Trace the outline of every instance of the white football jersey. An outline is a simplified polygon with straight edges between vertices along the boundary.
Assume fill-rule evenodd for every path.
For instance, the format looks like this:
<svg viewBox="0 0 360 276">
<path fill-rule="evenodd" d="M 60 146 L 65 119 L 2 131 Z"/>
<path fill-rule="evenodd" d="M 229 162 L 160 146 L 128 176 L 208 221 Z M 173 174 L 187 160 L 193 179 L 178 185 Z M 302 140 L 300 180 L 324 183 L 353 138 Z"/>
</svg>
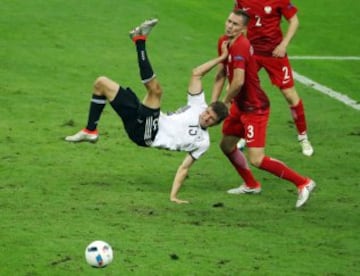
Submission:
<svg viewBox="0 0 360 276">
<path fill-rule="evenodd" d="M 210 138 L 207 129 L 202 129 L 199 123 L 199 116 L 207 107 L 204 94 L 203 92 L 197 95 L 192 95 L 188 94 L 187 100 L 187 105 L 179 109 L 175 112 L 166 114 L 161 112 L 159 119 L 159 127 L 158 132 L 151 146 L 152 147 L 161 148 L 170 150 L 183 151 L 189 152 L 193 158 L 198 159 L 201 155 L 207 151 L 210 145 Z"/>
</svg>

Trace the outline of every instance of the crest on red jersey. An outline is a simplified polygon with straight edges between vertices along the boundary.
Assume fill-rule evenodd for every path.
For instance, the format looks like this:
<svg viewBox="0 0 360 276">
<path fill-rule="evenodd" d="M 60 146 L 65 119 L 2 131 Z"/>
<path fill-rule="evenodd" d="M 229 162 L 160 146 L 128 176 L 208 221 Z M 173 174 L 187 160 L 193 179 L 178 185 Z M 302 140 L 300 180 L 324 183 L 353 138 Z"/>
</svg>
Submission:
<svg viewBox="0 0 360 276">
<path fill-rule="evenodd" d="M 265 5 L 264 10 L 266 14 L 270 14 L 272 11 L 272 7 L 270 6 L 266 6 Z"/>
</svg>

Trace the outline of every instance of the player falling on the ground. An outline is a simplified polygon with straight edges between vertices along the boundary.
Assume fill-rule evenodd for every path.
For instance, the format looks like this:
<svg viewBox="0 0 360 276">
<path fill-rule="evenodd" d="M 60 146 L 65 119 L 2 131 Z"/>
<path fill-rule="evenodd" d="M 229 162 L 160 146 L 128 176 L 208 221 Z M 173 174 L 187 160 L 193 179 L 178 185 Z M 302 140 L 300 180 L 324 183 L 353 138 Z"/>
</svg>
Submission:
<svg viewBox="0 0 360 276">
<path fill-rule="evenodd" d="M 79 142 L 83 141 L 96 142 L 99 136 L 97 125 L 107 100 L 114 110 L 121 118 L 125 129 L 130 139 L 139 146 L 150 147 L 187 152 L 186 156 L 178 169 L 174 178 L 170 195 L 170 200 L 177 203 L 185 203 L 189 202 L 177 198 L 178 192 L 187 175 L 190 168 L 194 163 L 198 159 L 209 149 L 210 143 L 208 128 L 218 124 L 228 115 L 228 110 L 224 103 L 219 101 L 206 105 L 201 78 L 219 63 L 227 57 L 227 44 L 223 45 L 223 54 L 193 69 L 188 87 L 187 104 L 173 113 L 166 114 L 160 111 L 161 98 L 163 91 L 150 63 L 146 49 L 146 40 L 153 27 L 157 24 L 158 19 L 152 19 L 144 22 L 129 33 L 130 37 L 135 44 L 141 79 L 147 91 L 144 100 L 141 102 L 133 91 L 106 77 L 99 77 L 95 82 L 90 107 L 87 126 L 76 134 L 65 138 L 68 142 Z"/>
<path fill-rule="evenodd" d="M 314 150 L 308 138 L 307 131 L 307 127 L 303 103 L 296 90 L 294 84 L 294 80 L 291 66 L 287 54 L 287 48 L 291 40 L 296 33 L 299 23 L 297 15 L 297 8 L 288 0 L 235 0 L 235 9 L 242 9 L 248 13 L 250 20 L 248 25 L 247 36 L 254 49 L 254 55 L 258 70 L 264 68 L 268 74 L 273 84 L 279 88 L 289 105 L 292 117 L 296 127 L 298 135 L 298 140 L 301 146 L 302 153 L 307 156 L 313 155 Z M 284 36 L 281 29 L 281 20 L 283 16 L 288 21 L 288 27 Z"/>
</svg>

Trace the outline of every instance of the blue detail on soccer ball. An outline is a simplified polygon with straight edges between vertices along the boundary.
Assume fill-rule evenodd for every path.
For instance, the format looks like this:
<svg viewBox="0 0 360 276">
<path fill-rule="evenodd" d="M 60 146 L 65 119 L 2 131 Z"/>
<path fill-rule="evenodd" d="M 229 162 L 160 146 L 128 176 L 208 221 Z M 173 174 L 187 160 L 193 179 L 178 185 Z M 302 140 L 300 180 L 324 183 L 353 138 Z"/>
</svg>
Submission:
<svg viewBox="0 0 360 276">
<path fill-rule="evenodd" d="M 98 264 L 98 265 L 102 266 L 103 264 L 103 259 L 101 255 L 100 254 L 96 256 L 96 260 Z"/>
</svg>

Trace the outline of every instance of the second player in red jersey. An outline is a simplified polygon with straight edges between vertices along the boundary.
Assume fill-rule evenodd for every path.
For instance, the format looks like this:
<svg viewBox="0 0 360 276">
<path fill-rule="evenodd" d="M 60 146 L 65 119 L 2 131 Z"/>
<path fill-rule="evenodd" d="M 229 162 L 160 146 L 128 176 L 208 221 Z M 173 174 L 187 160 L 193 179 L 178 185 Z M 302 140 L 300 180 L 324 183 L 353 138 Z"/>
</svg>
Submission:
<svg viewBox="0 0 360 276">
<path fill-rule="evenodd" d="M 295 88 L 292 69 L 287 54 L 287 48 L 290 42 L 297 30 L 299 23 L 297 15 L 297 8 L 288 0 L 235 0 L 235 5 L 234 9 L 242 9 L 251 17 L 248 26 L 247 35 L 253 47 L 258 69 L 265 68 L 273 84 L 278 87 L 287 101 L 298 133 L 298 138 L 304 155 L 311 156 L 314 151 L 308 139 L 305 113 L 302 101 Z M 281 21 L 283 17 L 289 22 L 287 31 L 284 35 L 281 29 Z"/>
<path fill-rule="evenodd" d="M 281 31 L 280 25 L 282 17 L 285 17 L 289 21 L 297 12 L 297 8 L 291 4 L 289 0 L 237 0 L 234 6 L 238 9 L 242 9 L 248 13 L 250 17 L 250 21 L 248 27 L 248 31 L 247 35 L 253 46 L 255 55 L 273 56 L 273 50 L 282 42 L 283 38 L 282 29 Z"/>
</svg>

